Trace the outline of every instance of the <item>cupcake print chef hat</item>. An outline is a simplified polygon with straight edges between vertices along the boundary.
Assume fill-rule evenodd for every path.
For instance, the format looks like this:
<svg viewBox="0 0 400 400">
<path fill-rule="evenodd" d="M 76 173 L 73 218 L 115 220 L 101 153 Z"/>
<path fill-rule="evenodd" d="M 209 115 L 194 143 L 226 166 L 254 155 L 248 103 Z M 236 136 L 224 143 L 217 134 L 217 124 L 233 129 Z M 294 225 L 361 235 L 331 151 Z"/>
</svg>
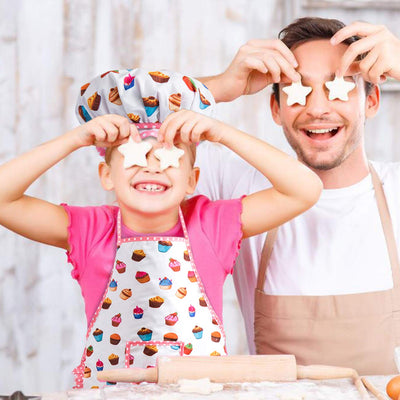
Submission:
<svg viewBox="0 0 400 400">
<path fill-rule="evenodd" d="M 138 68 L 136 69 L 114 70 L 103 73 L 81 87 L 81 92 L 76 105 L 76 113 L 80 124 L 84 123 L 95 117 L 106 114 L 118 114 L 126 117 L 136 124 L 142 137 L 153 135 L 168 115 L 181 109 L 191 110 L 213 117 L 215 109 L 215 101 L 210 91 L 199 81 L 179 73 L 166 70 L 153 70 Z M 104 149 L 98 149 L 100 154 L 104 156 Z"/>
</svg>

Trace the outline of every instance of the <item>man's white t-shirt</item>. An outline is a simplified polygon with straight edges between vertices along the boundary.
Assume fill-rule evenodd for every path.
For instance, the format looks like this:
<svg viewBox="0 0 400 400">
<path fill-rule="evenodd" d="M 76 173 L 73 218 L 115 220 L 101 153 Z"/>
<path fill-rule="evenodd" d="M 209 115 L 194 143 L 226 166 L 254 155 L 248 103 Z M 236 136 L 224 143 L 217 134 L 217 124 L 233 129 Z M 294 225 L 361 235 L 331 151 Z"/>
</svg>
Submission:
<svg viewBox="0 0 400 400">
<path fill-rule="evenodd" d="M 386 290 L 393 287 L 391 270 L 388 253 L 376 202 L 371 177 L 369 176 L 349 187 L 323 190 L 320 200 L 309 211 L 280 226 L 268 270 L 264 289 L 266 293 L 274 295 L 328 295 L 357 293 Z M 200 179 L 197 192 L 206 195 L 214 200 L 219 199 L 237 198 L 244 194 L 250 194 L 271 186 L 264 176 L 232 152 L 220 145 L 204 142 L 198 147 L 196 164 L 200 167 Z M 266 233 L 243 240 L 233 277 L 239 302 L 245 323 L 250 353 L 254 353 L 254 295 L 258 265 Z M 372 162 L 382 182 L 393 224 L 397 244 L 400 248 L 400 163 L 384 163 Z"/>
</svg>

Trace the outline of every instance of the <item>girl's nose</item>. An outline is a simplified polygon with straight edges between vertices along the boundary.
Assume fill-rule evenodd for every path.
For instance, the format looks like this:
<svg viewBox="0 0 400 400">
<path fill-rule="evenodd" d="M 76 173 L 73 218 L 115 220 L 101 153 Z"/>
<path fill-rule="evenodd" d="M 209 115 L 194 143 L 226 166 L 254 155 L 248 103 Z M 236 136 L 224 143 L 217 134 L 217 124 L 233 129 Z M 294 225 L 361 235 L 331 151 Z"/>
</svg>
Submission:
<svg viewBox="0 0 400 400">
<path fill-rule="evenodd" d="M 147 166 L 143 168 L 145 172 L 154 173 L 161 173 L 160 162 L 154 155 L 154 151 L 152 150 L 147 156 Z"/>
</svg>

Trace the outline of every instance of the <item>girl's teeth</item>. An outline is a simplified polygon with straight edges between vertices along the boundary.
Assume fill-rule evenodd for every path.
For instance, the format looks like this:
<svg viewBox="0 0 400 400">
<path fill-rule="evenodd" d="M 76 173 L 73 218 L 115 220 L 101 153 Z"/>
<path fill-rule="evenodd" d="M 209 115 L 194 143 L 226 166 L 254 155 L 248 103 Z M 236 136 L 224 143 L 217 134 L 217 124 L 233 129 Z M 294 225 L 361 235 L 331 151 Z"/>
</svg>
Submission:
<svg viewBox="0 0 400 400">
<path fill-rule="evenodd" d="M 154 192 L 159 192 L 164 190 L 164 186 L 155 184 L 139 184 L 138 186 L 138 190 Z"/>
</svg>

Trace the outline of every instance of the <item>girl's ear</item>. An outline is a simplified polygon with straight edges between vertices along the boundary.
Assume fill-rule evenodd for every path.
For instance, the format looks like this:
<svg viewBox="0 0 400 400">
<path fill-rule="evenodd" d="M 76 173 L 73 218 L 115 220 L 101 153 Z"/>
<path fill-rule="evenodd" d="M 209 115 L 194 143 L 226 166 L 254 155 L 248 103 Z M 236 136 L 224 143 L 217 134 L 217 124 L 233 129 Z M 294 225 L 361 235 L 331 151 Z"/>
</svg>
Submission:
<svg viewBox="0 0 400 400">
<path fill-rule="evenodd" d="M 191 172 L 188 181 L 188 185 L 186 190 L 186 194 L 190 195 L 191 194 L 194 192 L 198 182 L 200 174 L 200 170 L 198 167 L 194 167 Z"/>
<path fill-rule="evenodd" d="M 98 172 L 103 189 L 109 191 L 114 189 L 114 185 L 111 176 L 110 166 L 105 162 L 100 162 L 98 168 Z"/>
</svg>

